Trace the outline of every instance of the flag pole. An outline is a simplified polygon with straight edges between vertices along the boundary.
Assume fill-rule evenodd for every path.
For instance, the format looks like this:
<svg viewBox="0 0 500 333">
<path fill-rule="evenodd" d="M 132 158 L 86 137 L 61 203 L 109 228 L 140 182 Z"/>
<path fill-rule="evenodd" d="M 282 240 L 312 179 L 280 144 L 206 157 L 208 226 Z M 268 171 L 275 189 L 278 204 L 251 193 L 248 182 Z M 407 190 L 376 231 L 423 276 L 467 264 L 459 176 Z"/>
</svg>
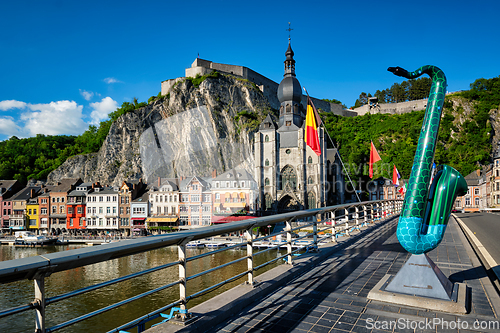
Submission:
<svg viewBox="0 0 500 333">
<path fill-rule="evenodd" d="M 348 178 L 359 202 L 362 202 L 359 196 L 356 191 L 356 189 L 348 172 L 344 164 L 340 155 L 339 151 L 333 142 L 333 141 L 326 128 L 326 127 L 322 126 L 324 127 L 324 131 L 327 135 L 330 141 L 330 142 L 336 151 L 336 153 L 339 157 L 342 167 Z M 316 116 L 319 121 L 318 127 L 323 123 L 313 103 L 312 102 L 306 88 L 304 86 L 303 88 L 307 95 L 309 101 L 310 99 L 311 103 L 312 106 Z"/>
</svg>

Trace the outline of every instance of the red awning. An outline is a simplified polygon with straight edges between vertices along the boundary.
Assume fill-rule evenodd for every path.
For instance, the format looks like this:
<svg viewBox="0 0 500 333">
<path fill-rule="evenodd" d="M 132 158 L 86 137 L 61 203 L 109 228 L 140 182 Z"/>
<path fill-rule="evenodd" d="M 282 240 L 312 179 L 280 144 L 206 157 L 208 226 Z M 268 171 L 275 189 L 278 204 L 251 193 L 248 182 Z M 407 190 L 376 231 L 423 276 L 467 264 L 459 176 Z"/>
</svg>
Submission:
<svg viewBox="0 0 500 333">
<path fill-rule="evenodd" d="M 255 216 L 213 216 L 212 219 L 212 223 L 215 224 L 226 223 L 239 221 L 251 219 L 256 218 Z"/>
</svg>

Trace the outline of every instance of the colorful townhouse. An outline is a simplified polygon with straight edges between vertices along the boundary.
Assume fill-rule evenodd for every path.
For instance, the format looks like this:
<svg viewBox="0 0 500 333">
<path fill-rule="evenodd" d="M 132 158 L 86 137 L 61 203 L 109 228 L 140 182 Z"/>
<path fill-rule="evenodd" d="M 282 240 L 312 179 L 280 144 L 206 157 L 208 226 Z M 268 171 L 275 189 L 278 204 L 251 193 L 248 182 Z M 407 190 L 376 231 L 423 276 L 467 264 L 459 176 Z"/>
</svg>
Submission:
<svg viewBox="0 0 500 333">
<path fill-rule="evenodd" d="M 152 231 L 161 231 L 163 227 L 171 227 L 176 228 L 179 226 L 180 194 L 176 179 L 164 179 L 158 178 L 158 183 L 150 186 L 148 193 L 149 205 L 149 216 L 147 220 L 147 228 Z"/>
<path fill-rule="evenodd" d="M 130 217 L 131 227 L 131 231 L 135 234 L 139 233 L 139 234 L 143 235 L 147 234 L 146 230 L 146 222 L 150 209 L 149 198 L 149 194 L 146 187 L 144 186 L 137 196 L 131 203 L 131 212 Z M 178 219 L 176 216 L 176 222 Z"/>
<path fill-rule="evenodd" d="M 131 181 L 123 181 L 118 193 L 119 205 L 119 217 L 120 221 L 119 228 L 121 232 L 127 235 L 131 235 L 131 203 L 137 196 L 139 192 L 144 186 L 142 179 Z"/>
<path fill-rule="evenodd" d="M 36 196 L 28 199 L 26 205 L 26 211 L 27 229 L 34 232 L 38 233 L 40 232 L 39 207 L 39 201 L 38 203 L 39 198 Z M 38 195 L 42 193 L 42 189 L 41 188 L 39 192 L 38 190 Z"/>
<path fill-rule="evenodd" d="M 59 235 L 59 234 L 67 232 L 66 223 L 67 201 L 68 193 L 75 189 L 76 186 L 82 183 L 82 179 L 63 179 L 55 185 L 50 192 L 49 196 L 50 198 L 50 213 L 49 213 L 51 233 Z"/>
<path fill-rule="evenodd" d="M 212 203 L 211 178 L 204 178 L 195 176 L 190 178 L 181 180 L 180 185 L 180 191 L 181 199 L 179 203 L 180 227 L 188 229 L 210 225 L 212 216 Z"/>
<path fill-rule="evenodd" d="M 118 209 L 119 208 L 118 199 L 119 187 L 94 186 L 94 190 L 87 195 L 86 215 L 87 229 L 88 230 L 95 234 L 100 234 L 112 232 L 117 233 L 119 229 L 118 220 L 119 220 Z"/>
<path fill-rule="evenodd" d="M 483 201 L 483 192 L 486 188 L 481 184 L 485 183 L 485 177 L 482 175 L 480 170 L 476 170 L 463 178 L 466 180 L 468 186 L 468 190 L 466 194 L 456 199 L 454 209 L 459 211 L 466 212 L 477 212 L 486 207 L 486 202 Z"/>
<path fill-rule="evenodd" d="M 77 235 L 82 233 L 86 228 L 86 206 L 87 196 L 93 189 L 94 184 L 90 183 L 82 183 L 77 185 L 75 189 L 69 192 L 67 196 L 67 201 L 66 205 L 67 209 L 66 222 L 66 229 L 72 234 Z"/>
<path fill-rule="evenodd" d="M 44 185 L 42 188 L 42 193 L 38 196 L 39 210 L 39 229 L 42 233 L 46 234 L 51 232 L 50 225 L 50 191 L 56 186 L 50 185 Z"/>
<path fill-rule="evenodd" d="M 16 180 L 0 180 L 0 228 L 5 231 L 9 229 L 9 219 L 12 212 L 12 202 L 10 199 L 19 191 L 23 188 L 21 184 Z"/>
<path fill-rule="evenodd" d="M 250 173 L 243 169 L 232 169 L 212 179 L 213 213 L 216 214 L 225 214 L 230 215 L 238 212 L 243 213 L 248 213 L 252 214 L 256 212 L 257 201 L 258 197 L 258 187 L 256 182 Z"/>
<path fill-rule="evenodd" d="M 36 227 L 36 220 L 30 221 L 27 219 L 32 217 L 27 214 L 28 201 L 37 197 L 41 192 L 41 186 L 27 186 L 19 191 L 16 195 L 11 198 L 12 204 L 12 212 L 9 219 L 9 226 L 11 230 L 27 230 L 31 222 Z"/>
</svg>

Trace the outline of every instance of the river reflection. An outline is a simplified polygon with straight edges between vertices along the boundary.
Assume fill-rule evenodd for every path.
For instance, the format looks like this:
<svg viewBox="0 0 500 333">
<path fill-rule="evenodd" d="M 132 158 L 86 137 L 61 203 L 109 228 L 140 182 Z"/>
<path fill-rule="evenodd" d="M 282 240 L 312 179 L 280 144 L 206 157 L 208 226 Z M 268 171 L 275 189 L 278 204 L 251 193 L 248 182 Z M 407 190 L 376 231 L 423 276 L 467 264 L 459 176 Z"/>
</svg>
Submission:
<svg viewBox="0 0 500 333">
<path fill-rule="evenodd" d="M 47 298 L 70 291 L 178 260 L 176 247 L 164 248 L 53 274 L 45 280 Z M 178 267 L 174 266 L 169 268 L 104 288 L 50 305 L 46 309 L 46 326 L 50 327 L 63 322 L 142 293 L 178 280 Z M 179 299 L 179 287 L 175 286 L 162 291 L 61 330 L 59 332 L 106 332 Z M 0 285 L 0 310 L 30 303 L 34 298 L 33 281 L 21 281 L 13 283 Z M 189 295 L 245 271 L 247 264 L 245 259 L 235 264 L 187 282 L 187 294 Z M 215 254 L 187 263 L 187 275 L 189 276 L 244 256 L 247 251 L 237 249 Z M 55 246 L 39 248 L 17 248 L 12 246 L 2 245 L 0 249 L 0 261 L 16 259 L 82 247 L 77 245 Z M 34 332 L 34 311 L 29 311 L 24 313 L 0 319 L 0 332 Z M 188 302 L 188 309 L 243 282 L 244 277 L 210 293 Z M 254 264 L 257 265 L 281 255 L 275 251 L 270 251 L 254 258 Z M 190 257 L 209 251 L 206 249 L 188 249 L 186 254 Z M 280 260 L 256 272 L 259 274 L 284 262 Z"/>
</svg>

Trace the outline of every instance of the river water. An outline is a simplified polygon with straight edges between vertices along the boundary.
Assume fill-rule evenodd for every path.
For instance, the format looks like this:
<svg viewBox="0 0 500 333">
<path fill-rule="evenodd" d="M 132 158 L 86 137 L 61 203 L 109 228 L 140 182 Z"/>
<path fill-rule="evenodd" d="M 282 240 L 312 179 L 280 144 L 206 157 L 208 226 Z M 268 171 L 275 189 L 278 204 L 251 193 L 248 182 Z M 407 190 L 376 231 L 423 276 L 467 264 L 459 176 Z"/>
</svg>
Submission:
<svg viewBox="0 0 500 333">
<path fill-rule="evenodd" d="M 177 247 L 168 247 L 53 274 L 45 280 L 46 297 L 50 297 L 112 279 L 135 272 L 172 262 L 177 260 Z M 50 327 L 125 299 L 178 280 L 178 267 L 174 266 L 166 269 L 120 283 L 49 305 L 46 309 L 46 327 Z M 57 332 L 106 332 L 179 299 L 179 287 L 175 286 L 79 323 L 60 330 Z M 27 280 L 8 284 L 0 284 L 0 310 L 30 303 L 34 298 L 34 282 Z M 187 282 L 187 296 L 214 284 L 222 281 L 246 270 L 247 262 L 243 260 L 235 264 Z M 187 263 L 187 276 L 192 275 L 246 255 L 246 250 L 236 250 L 232 249 L 196 260 Z M 76 245 L 50 246 L 39 248 L 22 248 L 5 245 L 0 245 L 0 261 L 15 259 L 74 249 L 82 246 Z M 23 313 L 0 319 L 0 332 L 34 332 L 35 311 L 28 311 Z M 189 301 L 187 305 L 188 309 L 245 281 L 244 277 L 210 293 Z M 269 251 L 254 258 L 254 264 L 257 265 L 281 255 L 275 251 Z M 207 251 L 206 249 L 187 249 L 187 256 L 191 257 Z M 260 274 L 284 261 L 279 260 L 256 272 Z"/>
</svg>

